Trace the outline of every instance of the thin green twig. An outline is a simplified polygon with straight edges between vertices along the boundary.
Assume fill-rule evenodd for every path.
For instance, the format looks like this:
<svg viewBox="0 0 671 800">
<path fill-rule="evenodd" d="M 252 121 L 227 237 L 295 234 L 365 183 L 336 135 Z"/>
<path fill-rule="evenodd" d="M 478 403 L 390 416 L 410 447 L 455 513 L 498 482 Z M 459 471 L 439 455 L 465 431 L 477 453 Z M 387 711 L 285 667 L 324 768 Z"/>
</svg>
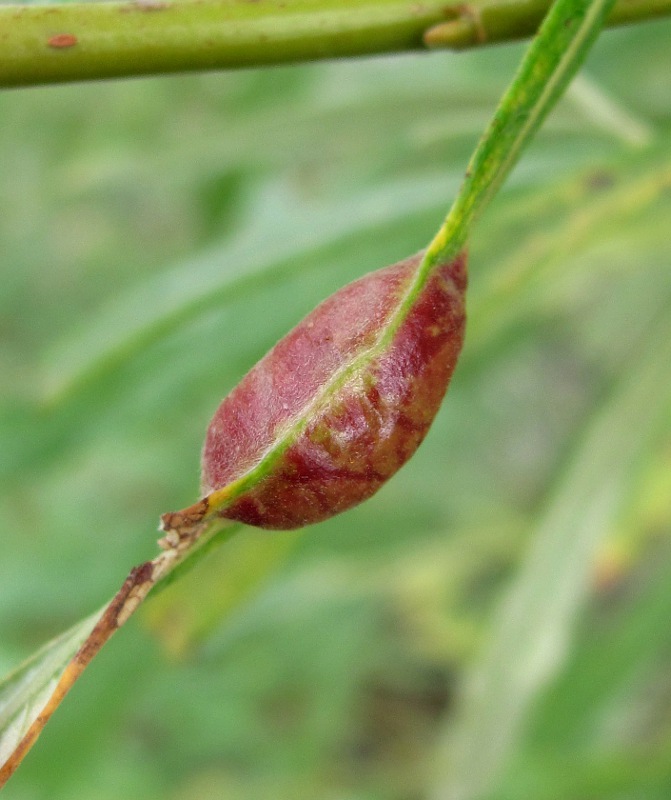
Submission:
<svg viewBox="0 0 671 800">
<path fill-rule="evenodd" d="M 254 0 L 127 0 L 106 3 L 0 4 L 0 87 L 7 87 L 202 70 L 237 68 L 445 47 L 458 49 L 522 38 L 534 34 L 549 6 L 549 1 L 476 0 L 472 3 L 402 0 Z M 671 0 L 619 0 L 606 24 L 624 24 L 671 14 Z"/>
<path fill-rule="evenodd" d="M 560 97 L 579 68 L 614 4 L 614 0 L 557 0 L 529 49 L 470 160 L 461 189 L 443 224 L 429 246 L 419 271 L 421 275 L 428 274 L 437 265 L 455 257 L 465 245 L 474 223 L 494 196 L 540 125 Z"/>
</svg>

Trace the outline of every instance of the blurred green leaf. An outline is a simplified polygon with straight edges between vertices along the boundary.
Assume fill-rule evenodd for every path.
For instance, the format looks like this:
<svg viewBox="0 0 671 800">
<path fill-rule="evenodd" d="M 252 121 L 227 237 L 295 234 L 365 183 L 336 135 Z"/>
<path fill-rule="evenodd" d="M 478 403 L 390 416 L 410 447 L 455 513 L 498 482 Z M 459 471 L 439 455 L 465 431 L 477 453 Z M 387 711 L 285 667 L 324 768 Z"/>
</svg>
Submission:
<svg viewBox="0 0 671 800">
<path fill-rule="evenodd" d="M 540 517 L 529 552 L 512 585 L 503 598 L 488 641 L 466 687 L 460 717 L 449 737 L 447 768 L 434 793 L 436 800 L 463 800 L 479 798 L 486 793 L 514 750 L 531 703 L 560 667 L 569 652 L 572 629 L 589 587 L 590 575 L 599 543 L 611 532 L 626 495 L 629 474 L 639 460 L 671 398 L 671 375 L 665 366 L 671 363 L 671 328 L 667 302 L 662 321 L 652 328 L 624 369 L 621 382 L 587 429 L 556 488 L 545 512 Z"/>
<path fill-rule="evenodd" d="M 593 175 L 581 176 L 553 186 L 534 211 L 536 222 L 535 231 L 510 252 L 504 252 L 495 269 L 488 274 L 484 281 L 475 286 L 472 298 L 473 322 L 469 331 L 469 345 L 476 350 L 490 345 L 528 314 L 549 304 L 564 307 L 567 289 L 573 295 L 572 283 L 582 281 L 597 282 L 601 272 L 621 271 L 623 267 L 617 259 L 592 259 L 588 275 L 581 260 L 574 256 L 582 250 L 612 239 L 619 226 L 627 225 L 632 230 L 636 223 L 660 212 L 660 204 L 665 203 L 671 181 L 671 169 L 663 153 L 657 158 L 636 159 L 623 170 L 622 166 L 600 166 Z M 637 269 L 638 265 L 632 261 L 628 268 Z"/>
<path fill-rule="evenodd" d="M 671 598 L 668 577 L 670 558 L 668 540 L 652 529 L 653 545 L 642 559 L 608 563 L 597 569 L 596 599 L 578 628 L 573 651 L 558 677 L 539 702 L 496 797 L 550 797 L 549 785 L 566 797 L 596 796 L 617 792 L 642 793 L 643 797 L 663 795 L 671 779 L 668 756 L 671 733 L 664 712 L 669 688 L 668 671 L 669 630 L 665 622 L 669 617 Z M 668 436 L 663 449 L 668 453 Z M 649 486 L 649 474 L 643 483 Z M 574 769 L 565 769 L 570 762 Z"/>
<path fill-rule="evenodd" d="M 214 628 L 224 624 L 229 615 L 258 591 L 263 584 L 286 560 L 304 531 L 276 534 L 244 528 L 238 535 L 214 550 L 197 570 L 185 575 L 155 596 L 143 611 L 143 619 L 148 628 L 157 635 L 170 654 L 183 657 L 192 651 Z"/>
<path fill-rule="evenodd" d="M 82 334 L 70 346 L 48 356 L 50 374 L 47 403 L 60 402 L 82 384 L 86 385 L 199 315 L 233 302 L 243 294 L 251 294 L 260 287 L 294 274 L 305 274 L 305 254 L 338 242 L 342 237 L 373 229 L 382 223 L 393 225 L 393 214 L 405 217 L 435 207 L 451 183 L 442 178 L 400 183 L 337 204 L 306 208 L 285 185 L 269 187 L 254 205 L 252 216 L 234 242 L 193 263 L 185 263 L 134 290 L 130 297 L 116 298 L 108 309 L 102 310 Z"/>
</svg>

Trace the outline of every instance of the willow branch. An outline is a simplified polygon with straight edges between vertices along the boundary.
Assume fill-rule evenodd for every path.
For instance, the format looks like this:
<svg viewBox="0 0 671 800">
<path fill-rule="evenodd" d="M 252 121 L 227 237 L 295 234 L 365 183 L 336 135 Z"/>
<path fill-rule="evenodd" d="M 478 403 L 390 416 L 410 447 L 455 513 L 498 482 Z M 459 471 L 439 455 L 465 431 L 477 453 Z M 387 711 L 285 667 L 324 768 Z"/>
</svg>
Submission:
<svg viewBox="0 0 671 800">
<path fill-rule="evenodd" d="M 439 0 L 231 0 L 133 0 L 122 2 L 0 6 L 0 87 L 6 87 L 201 70 L 237 68 L 386 53 L 424 50 L 437 47 L 462 48 L 526 37 L 534 32 L 550 4 L 547 0 L 520 2 L 481 0 L 473 4 L 451 3 Z M 671 14 L 671 0 L 619 0 L 607 24 L 622 24 Z"/>
</svg>

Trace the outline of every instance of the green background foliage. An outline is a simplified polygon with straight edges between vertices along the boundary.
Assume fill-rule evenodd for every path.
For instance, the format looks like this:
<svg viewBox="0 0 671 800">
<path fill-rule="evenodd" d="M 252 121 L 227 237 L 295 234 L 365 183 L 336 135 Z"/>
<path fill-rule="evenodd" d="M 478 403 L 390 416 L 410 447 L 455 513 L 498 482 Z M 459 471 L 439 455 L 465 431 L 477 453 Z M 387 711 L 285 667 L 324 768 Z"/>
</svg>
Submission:
<svg viewBox="0 0 671 800">
<path fill-rule="evenodd" d="M 426 796 L 499 800 L 668 798 L 671 787 L 671 613 L 671 370 L 666 369 L 671 315 L 671 110 L 668 75 L 668 21 L 603 34 L 582 75 L 550 118 L 475 231 L 472 244 L 468 339 L 448 397 L 427 440 L 411 463 L 367 504 L 298 535 L 244 531 L 152 601 L 110 644 L 83 677 L 5 792 L 18 800 L 89 798 L 407 800 Z M 422 248 L 442 220 L 472 150 L 522 52 L 515 46 L 457 55 L 432 54 L 219 74 L 4 92 L 0 97 L 0 329 L 0 463 L 2 531 L 0 569 L 0 673 L 4 673 L 43 642 L 100 606 L 117 589 L 131 565 L 154 555 L 157 516 L 197 497 L 199 451 L 208 420 L 222 397 L 257 359 L 316 303 L 348 281 Z M 474 676 L 512 675 L 481 701 L 471 699 Z M 484 788 L 461 778 L 491 768 L 493 778 Z M 570 598 L 560 616 L 544 613 L 559 596 Z M 571 550 L 580 526 L 594 548 Z M 557 518 L 552 547 L 542 548 L 550 518 Z M 528 605 L 506 613 L 514 596 L 534 597 Z M 596 504 L 605 486 L 618 502 Z"/>
</svg>

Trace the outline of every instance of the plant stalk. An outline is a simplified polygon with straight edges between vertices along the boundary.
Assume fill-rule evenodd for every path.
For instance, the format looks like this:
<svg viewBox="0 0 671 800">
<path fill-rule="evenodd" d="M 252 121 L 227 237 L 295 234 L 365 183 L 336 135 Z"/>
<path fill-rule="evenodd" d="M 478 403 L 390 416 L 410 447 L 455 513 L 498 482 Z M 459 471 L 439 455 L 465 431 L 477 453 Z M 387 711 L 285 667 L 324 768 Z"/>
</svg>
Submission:
<svg viewBox="0 0 671 800">
<path fill-rule="evenodd" d="M 470 4 L 431 0 L 235 0 L 128 0 L 105 3 L 61 3 L 49 5 L 0 5 L 0 88 L 118 77 L 274 65 L 312 60 L 423 50 L 436 47 L 461 48 L 521 38 L 533 34 L 549 6 L 547 0 L 511 3 L 500 0 L 483 0 Z M 609 24 L 622 24 L 671 14 L 671 0 L 620 0 L 609 19 Z"/>
<path fill-rule="evenodd" d="M 456 257 L 466 244 L 473 225 L 495 195 L 542 122 L 559 99 L 584 60 L 614 4 L 614 0 L 557 0 L 546 17 L 536 37 L 528 49 L 509 87 L 500 102 L 468 165 L 460 190 L 443 224 L 430 244 L 418 272 L 417 284 L 425 280 L 435 267 Z"/>
</svg>

